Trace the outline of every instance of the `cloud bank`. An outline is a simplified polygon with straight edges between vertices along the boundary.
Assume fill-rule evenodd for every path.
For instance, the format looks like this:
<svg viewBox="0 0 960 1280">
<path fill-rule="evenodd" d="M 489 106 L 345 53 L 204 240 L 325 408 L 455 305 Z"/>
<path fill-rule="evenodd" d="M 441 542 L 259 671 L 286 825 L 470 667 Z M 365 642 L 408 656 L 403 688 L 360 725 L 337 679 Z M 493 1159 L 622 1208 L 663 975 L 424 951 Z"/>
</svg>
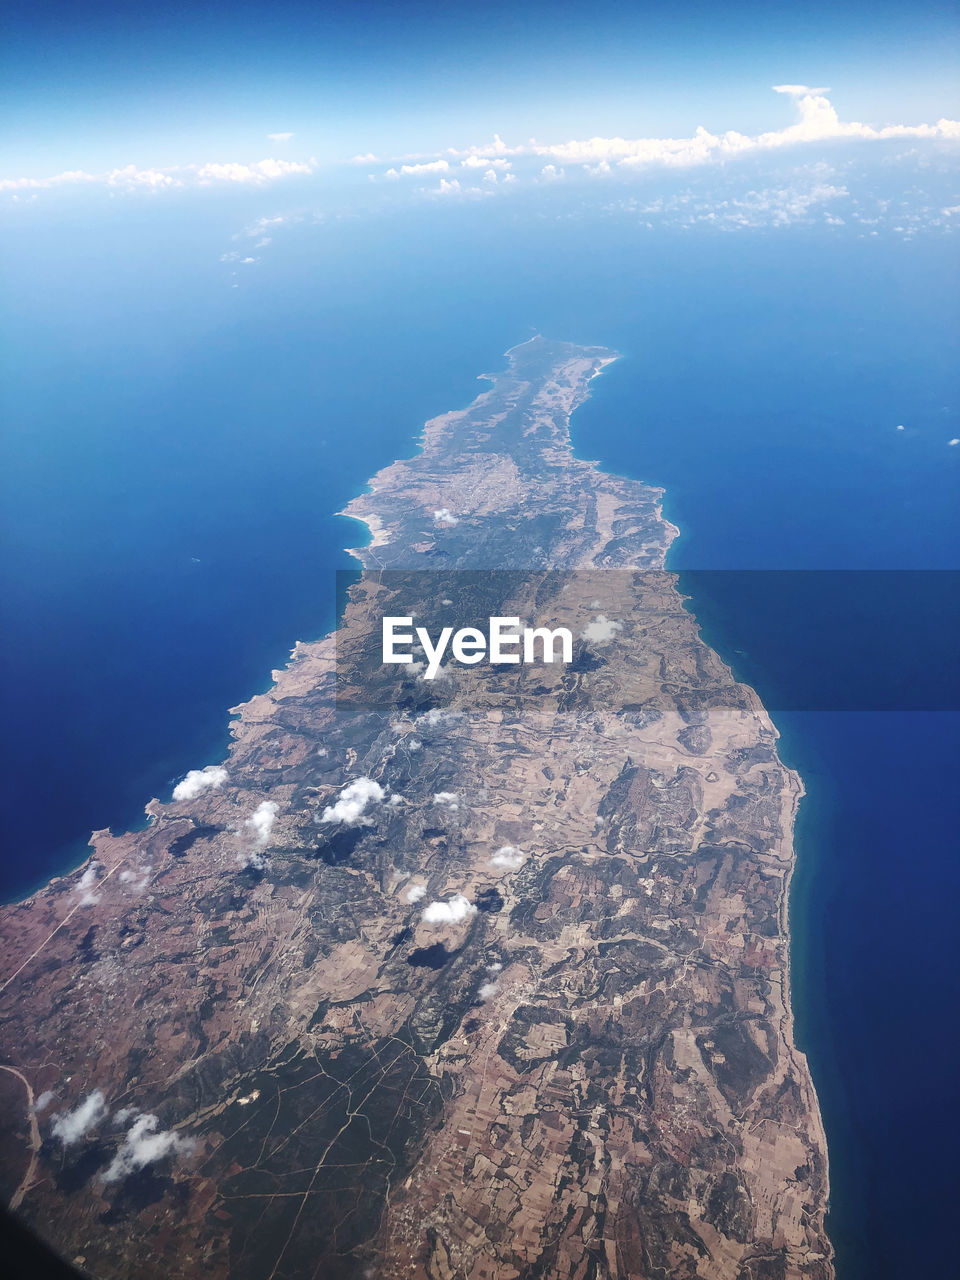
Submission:
<svg viewBox="0 0 960 1280">
<path fill-rule="evenodd" d="M 582 166 L 594 175 L 656 166 L 677 168 L 694 166 L 760 151 L 769 151 L 801 144 L 823 143 L 842 139 L 870 141 L 900 138 L 959 140 L 960 122 L 942 118 L 934 124 L 891 124 L 879 126 L 856 121 L 843 122 L 827 96 L 829 89 L 798 84 L 773 85 L 774 91 L 793 99 L 799 120 L 781 129 L 750 135 L 733 130 L 716 133 L 699 126 L 690 137 L 596 137 L 544 144 L 534 141 L 509 147 L 498 134 L 487 146 L 448 149 L 433 161 L 424 156 L 387 172 L 387 176 L 396 177 L 448 171 L 450 158 L 459 161 L 461 168 L 488 170 L 510 164 L 506 157 L 533 157 L 546 161 L 539 171 L 539 182 L 554 182 L 564 178 L 563 164 Z M 442 180 L 440 188 L 431 189 L 436 194 L 478 190 Z"/>
<path fill-rule="evenodd" d="M 157 190 L 223 184 L 238 184 L 262 186 L 280 179 L 308 175 L 315 171 L 315 161 L 290 161 L 271 158 L 249 163 L 231 162 L 211 162 L 161 168 L 140 168 L 133 164 L 97 173 L 76 169 L 45 177 L 0 177 L 0 192 L 20 193 L 76 185 L 98 185 L 121 190 Z"/>
</svg>

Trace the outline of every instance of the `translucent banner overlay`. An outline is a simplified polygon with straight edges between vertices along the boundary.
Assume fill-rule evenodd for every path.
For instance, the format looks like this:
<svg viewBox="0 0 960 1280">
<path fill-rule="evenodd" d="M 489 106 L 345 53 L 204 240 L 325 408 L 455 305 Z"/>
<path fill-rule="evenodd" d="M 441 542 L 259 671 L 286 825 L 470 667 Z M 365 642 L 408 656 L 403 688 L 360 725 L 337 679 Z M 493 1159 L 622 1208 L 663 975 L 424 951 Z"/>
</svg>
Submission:
<svg viewBox="0 0 960 1280">
<path fill-rule="evenodd" d="M 622 712 L 635 718 L 655 717 L 664 701 L 684 709 L 692 724 L 705 708 L 756 706 L 757 698 L 768 711 L 943 711 L 960 709 L 957 639 L 960 634 L 960 572 L 954 571 L 514 571 L 389 571 L 338 572 L 338 597 L 345 605 L 337 642 L 337 705 L 344 709 L 417 714 L 469 705 L 475 714 L 520 716 L 524 710 Z M 409 655 L 410 662 L 384 662 L 385 618 L 392 656 Z M 490 662 L 500 632 L 500 656 L 517 655 L 519 662 Z M 523 631 L 536 633 L 525 645 Z M 545 661 L 545 645 L 556 660 Z"/>
</svg>

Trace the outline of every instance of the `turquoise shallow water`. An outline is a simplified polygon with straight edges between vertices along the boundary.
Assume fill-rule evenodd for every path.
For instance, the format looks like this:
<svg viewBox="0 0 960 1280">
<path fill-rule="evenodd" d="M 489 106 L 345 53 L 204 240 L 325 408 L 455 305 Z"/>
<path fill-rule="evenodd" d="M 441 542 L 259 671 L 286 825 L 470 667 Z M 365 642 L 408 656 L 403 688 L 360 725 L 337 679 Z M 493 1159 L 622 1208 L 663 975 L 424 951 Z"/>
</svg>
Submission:
<svg viewBox="0 0 960 1280">
<path fill-rule="evenodd" d="M 193 211 L 174 233 L 148 208 L 115 212 L 114 234 L 91 236 L 81 217 L 68 231 L 38 216 L 21 228 L 20 258 L 7 266 L 1 327 L 5 416 L 15 425 L 3 447 L 3 796 L 6 822 L 0 888 L 13 897 L 79 860 L 89 828 L 128 825 L 184 771 L 220 757 L 229 707 L 263 687 L 296 638 L 321 635 L 335 621 L 334 569 L 352 564 L 341 548 L 357 539 L 357 526 L 333 515 L 379 466 L 408 453 L 425 418 L 469 401 L 504 349 L 536 332 L 621 350 L 573 421 L 578 452 L 667 489 L 666 513 L 681 529 L 670 563 L 684 569 L 934 569 L 956 564 L 957 395 L 952 373 L 957 326 L 942 244 L 856 241 L 812 231 L 644 236 L 622 221 L 546 223 L 479 211 L 295 229 L 235 291 L 218 260 L 232 222 L 222 210 Z M 945 1273 L 954 1110 L 949 1075 L 954 962 L 948 947 L 957 896 L 950 786 L 956 724 L 943 713 L 776 711 L 786 757 L 806 778 L 794 912 L 796 1002 L 802 1043 L 811 1055 L 832 1148 L 835 1232 L 843 1280 Z M 762 675 L 775 655 L 729 630 L 721 598 L 709 622 L 711 640 L 727 659 Z M 839 626 L 835 608 L 821 617 L 826 632 Z"/>
</svg>

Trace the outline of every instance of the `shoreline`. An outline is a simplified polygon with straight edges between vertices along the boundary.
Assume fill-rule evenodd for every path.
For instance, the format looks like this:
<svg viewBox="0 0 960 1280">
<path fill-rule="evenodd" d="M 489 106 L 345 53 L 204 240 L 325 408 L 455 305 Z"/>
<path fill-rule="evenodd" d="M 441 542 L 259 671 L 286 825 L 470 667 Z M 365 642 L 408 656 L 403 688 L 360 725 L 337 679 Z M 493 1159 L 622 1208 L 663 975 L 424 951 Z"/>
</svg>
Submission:
<svg viewBox="0 0 960 1280">
<path fill-rule="evenodd" d="M 483 475 L 499 478 L 508 461 L 520 478 L 514 482 L 528 504 L 551 506 L 550 538 L 545 539 L 554 566 L 588 570 L 624 567 L 634 581 L 646 568 L 675 577 L 665 562 L 680 529 L 663 516 L 664 489 L 602 471 L 599 462 L 577 458 L 570 422 L 577 407 L 588 397 L 587 387 L 604 367 L 619 358 L 598 348 L 578 348 L 571 344 L 556 344 L 517 372 L 512 347 L 507 353 L 514 379 L 498 389 L 498 399 L 484 419 L 470 420 L 489 392 L 475 398 L 469 409 L 443 414 L 424 425 L 421 454 L 433 443 L 440 445 L 422 474 L 405 461 L 395 461 L 374 475 L 365 493 L 353 498 L 337 516 L 359 521 L 368 529 L 367 547 L 344 549 L 365 568 L 380 562 L 374 548 L 391 545 L 402 562 L 406 553 L 431 553 L 433 541 L 424 542 L 420 530 L 435 505 L 441 506 L 447 480 L 451 494 L 466 498 L 462 505 L 450 504 L 460 519 L 473 518 L 492 540 L 479 546 L 492 556 L 509 559 L 512 524 L 499 519 L 499 507 L 489 507 L 485 489 L 478 489 L 471 448 L 486 460 Z M 823 1228 L 823 1218 L 829 1207 L 829 1165 L 819 1101 L 806 1056 L 795 1042 L 789 916 L 790 889 L 797 864 L 795 837 L 796 817 L 804 789 L 800 774 L 784 765 L 775 748 L 780 735 L 752 686 L 740 686 L 735 704 L 748 728 L 746 739 L 722 733 L 711 742 L 708 729 L 706 745 L 690 748 L 680 736 L 682 751 L 724 762 L 732 778 L 731 787 L 758 785 L 768 807 L 748 811 L 749 817 L 735 819 L 726 836 L 743 836 L 743 847 L 757 856 L 750 878 L 738 879 L 739 903 L 731 915 L 719 901 L 704 913 L 703 924 L 692 923 L 704 954 L 718 956 L 718 964 L 735 968 L 746 951 L 744 974 L 750 974 L 766 1031 L 766 1077 L 772 1084 L 793 1087 L 787 1104 L 775 1103 L 773 1093 L 752 1092 L 748 1075 L 739 1076 L 736 1084 L 740 1147 L 733 1167 L 762 1192 L 758 1205 L 770 1194 L 778 1205 L 772 1221 L 788 1224 L 776 1229 L 787 1232 L 781 1246 L 793 1256 L 802 1244 L 807 1257 L 824 1259 L 822 1274 L 832 1273 L 834 1250 Z M 331 662 L 331 645 L 343 624 L 343 612 L 338 610 L 333 630 L 317 641 L 296 641 L 284 666 L 273 671 L 267 690 L 232 708 L 231 743 L 224 762 L 230 769 L 230 785 L 222 799 L 211 797 L 215 806 L 222 804 L 225 816 L 238 801 L 248 805 L 264 794 L 290 802 L 292 780 L 277 789 L 277 779 L 264 779 L 257 768 L 252 783 L 243 781 L 242 766 L 259 757 L 259 744 L 270 737 L 272 713 L 280 702 L 313 689 L 316 669 Z M 694 693 L 703 682 L 718 695 L 735 679 L 730 665 L 703 637 L 694 611 L 687 626 L 697 636 L 691 650 L 658 649 L 654 641 L 649 651 L 670 665 L 680 655 L 678 671 L 690 673 L 674 688 Z M 132 831 L 119 838 L 101 830 L 92 836 L 94 851 L 87 863 L 100 863 L 97 892 L 141 851 Z M 67 884 L 57 904 L 71 907 L 44 939 L 27 955 L 0 988 L 5 989 L 56 938 L 55 951 L 62 951 L 66 940 L 61 931 L 87 901 L 74 902 Z M 798 1173 L 792 1183 L 808 1187 L 813 1208 L 802 1214 L 793 1191 L 780 1202 L 791 1182 L 772 1156 L 782 1142 L 799 1157 L 794 1163 L 808 1172 Z M 683 776 L 684 759 L 664 736 L 648 745 L 663 748 L 663 756 L 642 747 L 639 759 L 651 769 L 678 769 L 677 778 Z M 179 836 L 162 833 L 169 818 L 178 823 L 184 815 L 153 798 L 144 809 L 149 821 L 157 821 L 157 854 Z M 720 823 L 707 823 L 702 791 L 694 807 L 700 816 L 689 843 L 676 846 L 694 851 L 711 836 L 722 843 Z M 559 848 L 578 823 L 576 808 L 557 808 Z M 455 538 L 445 553 L 455 565 L 467 561 L 476 535 L 468 519 L 467 553 Z M 663 591 L 668 598 L 657 597 L 658 616 L 671 617 L 674 611 L 673 595 L 683 600 L 675 580 Z M 743 923 L 729 933 L 730 944 L 716 941 L 713 932 L 726 919 Z M 759 1210 L 753 1239 L 768 1239 L 770 1212 Z M 688 1029 L 682 1020 L 674 1025 L 677 1046 L 692 1052 Z M 722 978 L 714 1002 L 718 1012 L 731 1006 Z M 602 1017 L 619 1022 L 618 1001 L 606 1001 Z M 608 763 L 615 772 L 627 768 L 613 743 Z M 381 487 L 390 492 L 385 513 L 373 508 Z M 533 459 L 518 442 L 536 430 Z M 752 771 L 766 760 L 774 765 L 772 780 Z M 486 454 L 481 443 L 491 437 L 504 419 L 506 424 Z M 455 426 L 462 417 L 468 419 L 462 440 L 456 436 Z M 679 719 L 676 724 L 692 722 L 678 700 Z M 700 655 L 694 667 L 683 666 L 690 651 Z M 687 977 L 686 962 L 668 991 Z M 733 1008 L 746 1009 L 739 994 L 733 994 Z M 766 930 L 775 913 L 779 928 L 775 933 Z M 716 722 L 692 717 L 695 724 L 711 724 L 716 735 Z M 670 1121 L 664 1121 L 664 1141 L 673 1131 Z M 706 1224 L 710 1222 L 705 1200 L 700 1215 Z M 304 738 L 305 748 L 326 738 Z M 708 1109 L 711 1124 L 723 1113 Z M 595 803 L 582 812 L 604 813 Z M 728 1059 L 711 1047 L 710 1058 Z M 744 755 L 728 755 L 740 743 Z M 659 881 L 669 895 L 670 878 Z M 563 480 L 551 481 L 552 467 Z M 690 1080 L 684 1075 L 677 1077 L 685 1088 Z M 727 1026 L 726 1017 L 719 1017 L 718 1028 Z M 624 849 L 643 849 L 626 841 Z M 453 435 L 443 448 L 443 433 Z M 717 779 L 707 773 L 706 782 L 712 785 Z M 236 831 L 229 823 L 217 830 Z M 744 784 L 741 773 L 756 780 Z M 702 763 L 695 767 L 703 772 L 709 766 Z M 622 540 L 626 529 L 633 540 Z M 131 878 L 125 870 L 119 880 Z M 153 850 L 143 858 L 155 859 Z"/>
</svg>

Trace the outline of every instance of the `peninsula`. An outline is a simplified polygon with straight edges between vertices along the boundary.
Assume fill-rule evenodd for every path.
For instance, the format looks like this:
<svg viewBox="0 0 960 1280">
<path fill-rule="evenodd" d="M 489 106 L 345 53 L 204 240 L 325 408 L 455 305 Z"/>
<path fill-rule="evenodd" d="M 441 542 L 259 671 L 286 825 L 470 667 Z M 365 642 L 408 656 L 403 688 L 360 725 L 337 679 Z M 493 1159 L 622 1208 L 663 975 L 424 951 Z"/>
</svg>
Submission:
<svg viewBox="0 0 960 1280">
<path fill-rule="evenodd" d="M 371 530 L 337 633 L 297 647 L 268 690 L 235 710 L 229 758 L 191 772 L 137 833 L 95 832 L 88 863 L 0 915 L 0 1189 L 22 1218 L 97 1280 L 302 1280 L 614 1280 L 832 1280 L 826 1151 L 815 1091 L 792 1029 L 787 908 L 800 780 L 777 757 L 777 733 L 760 703 L 704 642 L 663 560 L 676 531 L 661 515 L 661 492 L 573 456 L 569 417 L 614 352 L 536 338 L 516 348 L 473 404 L 427 423 L 418 455 L 381 470 L 345 510 Z M 382 618 L 408 618 L 430 635 L 497 616 L 570 631 L 572 661 L 511 666 L 438 664 L 428 682 L 420 663 L 382 663 Z"/>
</svg>

